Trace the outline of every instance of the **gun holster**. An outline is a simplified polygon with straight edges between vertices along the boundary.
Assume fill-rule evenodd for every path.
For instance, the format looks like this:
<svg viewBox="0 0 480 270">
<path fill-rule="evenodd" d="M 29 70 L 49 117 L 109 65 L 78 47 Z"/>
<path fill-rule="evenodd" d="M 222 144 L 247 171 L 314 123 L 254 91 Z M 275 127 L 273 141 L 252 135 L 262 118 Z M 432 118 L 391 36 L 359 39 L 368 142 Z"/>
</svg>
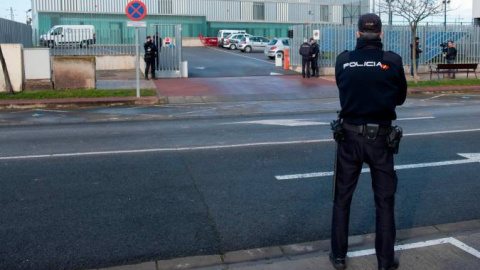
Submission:
<svg viewBox="0 0 480 270">
<path fill-rule="evenodd" d="M 400 143 L 403 136 L 403 130 L 402 128 L 398 126 L 393 126 L 395 127 L 391 127 L 390 133 L 388 137 L 387 136 L 387 141 L 389 149 L 393 154 L 398 154 L 399 150 Z"/>
<path fill-rule="evenodd" d="M 330 123 L 331 129 L 333 132 L 333 136 L 335 141 L 337 142 L 344 141 L 345 139 L 345 132 L 342 126 L 342 122 L 340 119 L 336 119 L 338 120 L 335 120 Z"/>
</svg>

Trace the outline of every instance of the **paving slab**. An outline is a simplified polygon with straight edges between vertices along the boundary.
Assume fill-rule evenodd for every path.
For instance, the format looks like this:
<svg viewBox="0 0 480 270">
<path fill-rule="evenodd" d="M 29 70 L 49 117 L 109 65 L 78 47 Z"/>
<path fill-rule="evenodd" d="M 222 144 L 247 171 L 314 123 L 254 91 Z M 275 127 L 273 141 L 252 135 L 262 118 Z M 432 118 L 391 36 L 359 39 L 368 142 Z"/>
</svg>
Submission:
<svg viewBox="0 0 480 270">
<path fill-rule="evenodd" d="M 107 268 L 99 269 L 97 270 L 157 270 L 155 262 L 150 262 L 146 263 L 132 265 L 128 265 L 116 267 Z"/>
<path fill-rule="evenodd" d="M 265 248 L 261 248 L 248 250 L 236 251 L 225 254 L 224 261 L 227 263 L 234 263 L 239 262 L 252 261 L 266 259 L 270 259 L 274 258 L 283 257 L 284 255 L 280 247 L 269 247 Z"/>
<path fill-rule="evenodd" d="M 209 267 L 214 266 L 215 269 L 222 265 L 222 260 L 221 256 L 217 255 L 213 255 L 211 256 L 200 256 L 185 258 L 175 259 L 164 261 L 157 261 L 157 270 L 161 270 L 182 269 L 188 269 Z"/>
</svg>

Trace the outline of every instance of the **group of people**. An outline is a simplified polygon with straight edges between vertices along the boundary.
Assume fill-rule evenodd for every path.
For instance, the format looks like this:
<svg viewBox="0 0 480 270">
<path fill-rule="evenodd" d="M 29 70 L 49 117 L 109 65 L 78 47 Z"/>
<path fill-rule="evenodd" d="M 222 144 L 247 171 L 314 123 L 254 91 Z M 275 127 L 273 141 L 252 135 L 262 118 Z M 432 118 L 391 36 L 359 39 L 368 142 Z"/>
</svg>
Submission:
<svg viewBox="0 0 480 270">
<path fill-rule="evenodd" d="M 451 40 L 447 42 L 447 46 L 443 49 L 443 56 L 448 64 L 455 64 L 457 55 L 457 50 L 455 45 L 453 41 L 452 42 Z M 420 38 L 416 36 L 415 41 L 415 66 L 417 67 L 417 71 L 418 71 L 420 55 L 423 51 L 421 46 L 420 43 Z M 453 79 L 455 78 L 455 74 L 454 70 L 452 70 L 448 73 L 448 77 Z M 415 76 L 413 63 L 411 67 L 410 73 L 413 78 Z M 411 55 L 413 56 L 413 44 L 410 44 Z"/>
<path fill-rule="evenodd" d="M 306 38 L 300 48 L 299 52 L 302 57 L 302 74 L 303 78 L 308 77 L 306 78 L 315 77 L 319 77 L 319 72 L 318 61 L 320 52 L 320 48 L 315 39 L 311 38 L 309 43 Z M 310 68 L 311 70 L 313 72 L 310 72 Z"/>
<path fill-rule="evenodd" d="M 161 52 L 162 44 L 162 39 L 157 32 L 152 39 L 152 36 L 147 36 L 146 43 L 145 41 L 144 47 L 145 51 L 144 58 L 146 64 L 145 71 L 145 80 L 149 80 L 148 74 L 151 73 L 151 78 L 156 81 L 155 70 L 159 63 L 159 53 Z"/>
</svg>

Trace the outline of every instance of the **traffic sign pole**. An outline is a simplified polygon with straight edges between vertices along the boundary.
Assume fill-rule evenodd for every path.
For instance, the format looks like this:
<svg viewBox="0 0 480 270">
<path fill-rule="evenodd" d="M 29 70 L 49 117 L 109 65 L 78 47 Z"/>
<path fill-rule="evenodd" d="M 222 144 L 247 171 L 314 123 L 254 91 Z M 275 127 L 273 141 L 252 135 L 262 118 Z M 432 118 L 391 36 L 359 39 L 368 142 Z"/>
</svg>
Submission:
<svg viewBox="0 0 480 270">
<path fill-rule="evenodd" d="M 125 9 L 126 15 L 132 21 L 127 23 L 127 27 L 135 27 L 135 35 L 136 57 L 136 82 L 137 98 L 141 97 L 140 90 L 140 54 L 139 49 L 140 45 L 139 36 L 139 28 L 148 26 L 146 22 L 141 22 L 147 15 L 147 9 L 146 4 L 139 0 L 133 0 L 128 3 Z M 149 74 L 144 74 L 147 76 Z"/>
<path fill-rule="evenodd" d="M 135 34 L 136 52 L 136 82 L 137 98 L 140 98 L 141 94 L 140 96 L 140 58 L 139 49 L 140 45 L 139 38 L 139 29 L 137 26 L 135 29 Z M 146 76 L 148 76 L 147 73 Z"/>
</svg>

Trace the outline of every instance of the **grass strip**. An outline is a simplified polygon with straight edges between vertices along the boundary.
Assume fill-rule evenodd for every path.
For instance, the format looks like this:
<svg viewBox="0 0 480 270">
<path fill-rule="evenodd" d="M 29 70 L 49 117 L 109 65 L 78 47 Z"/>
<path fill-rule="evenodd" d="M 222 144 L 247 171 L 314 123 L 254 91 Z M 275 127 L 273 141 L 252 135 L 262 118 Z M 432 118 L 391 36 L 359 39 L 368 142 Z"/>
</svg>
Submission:
<svg viewBox="0 0 480 270">
<path fill-rule="evenodd" d="M 409 87 L 428 87 L 449 86 L 469 86 L 480 85 L 480 80 L 478 79 L 443 79 L 439 80 L 420 81 L 417 83 L 412 82 L 414 81 L 409 81 L 408 84 Z"/>
<path fill-rule="evenodd" d="M 6 93 L 0 93 L 0 100 L 9 100 L 30 99 L 34 100 L 41 99 L 55 99 L 78 98 L 92 98 L 115 97 L 136 97 L 136 90 L 101 90 L 92 89 L 88 90 L 48 90 L 28 91 L 24 91 L 13 95 L 9 95 Z M 156 96 L 156 90 L 145 90 L 141 90 L 141 97 Z"/>
</svg>

